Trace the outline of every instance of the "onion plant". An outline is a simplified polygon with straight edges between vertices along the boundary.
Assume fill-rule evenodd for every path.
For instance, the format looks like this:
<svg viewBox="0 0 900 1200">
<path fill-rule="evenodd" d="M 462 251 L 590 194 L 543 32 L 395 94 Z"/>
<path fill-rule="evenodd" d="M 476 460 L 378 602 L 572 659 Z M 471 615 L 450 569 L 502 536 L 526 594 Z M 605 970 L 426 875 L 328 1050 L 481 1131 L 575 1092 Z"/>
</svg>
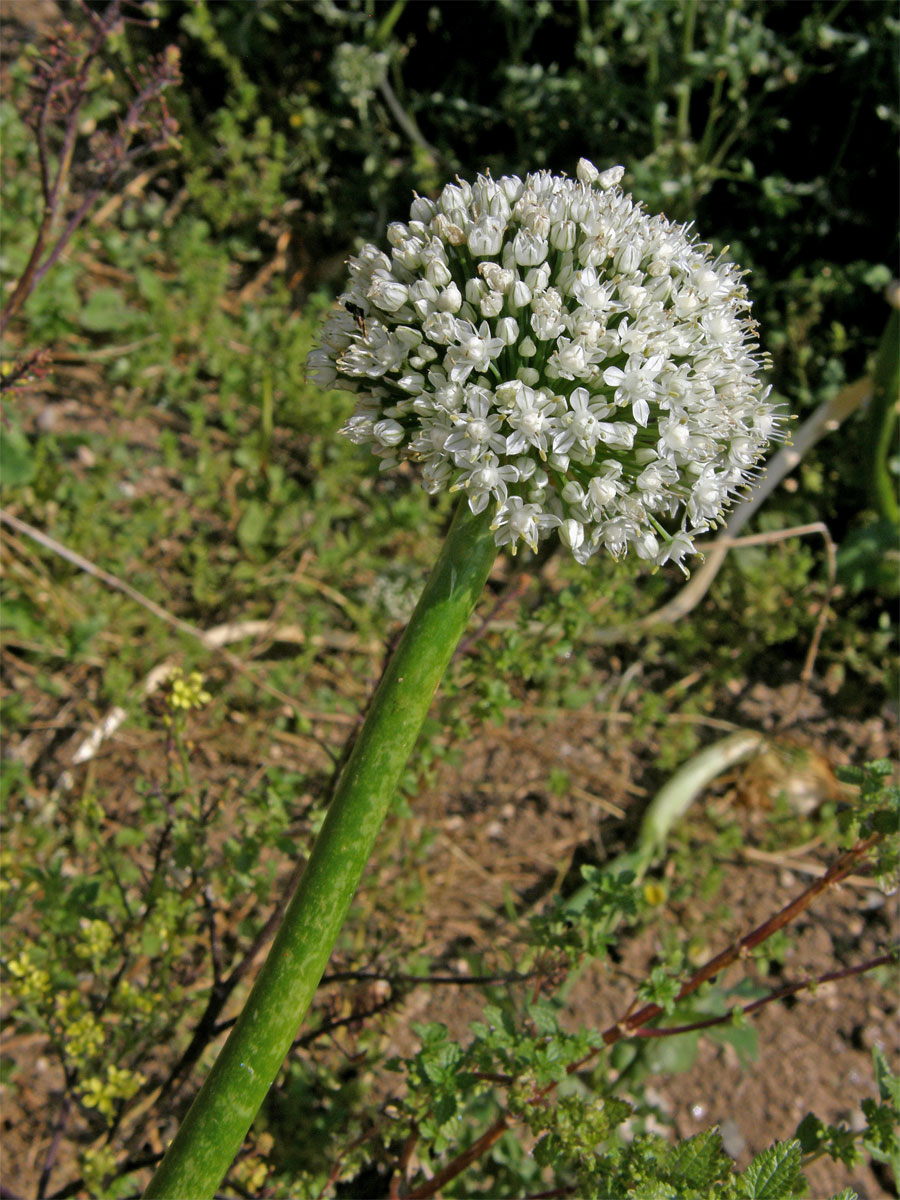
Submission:
<svg viewBox="0 0 900 1200">
<path fill-rule="evenodd" d="M 316 990 L 427 710 L 502 547 L 515 552 L 556 535 L 581 564 L 597 552 L 636 554 L 655 568 L 672 561 L 683 569 L 697 538 L 717 524 L 729 503 L 753 482 L 769 439 L 780 435 L 781 421 L 764 384 L 748 295 L 739 269 L 664 216 L 650 216 L 620 189 L 623 167 L 601 171 L 582 159 L 574 179 L 545 172 L 448 184 L 435 200 L 415 196 L 408 221 L 387 229 L 390 254 L 366 244 L 349 262 L 349 284 L 309 360 L 310 373 L 322 387 L 351 389 L 359 399 L 343 433 L 371 449 L 387 471 L 406 459 L 418 464 L 428 493 L 457 492 L 460 498 L 449 532 L 411 620 L 382 678 L 329 805 L 327 816 L 272 949 L 233 1030 L 146 1192 L 147 1197 L 212 1197 L 283 1062 Z"/>
</svg>

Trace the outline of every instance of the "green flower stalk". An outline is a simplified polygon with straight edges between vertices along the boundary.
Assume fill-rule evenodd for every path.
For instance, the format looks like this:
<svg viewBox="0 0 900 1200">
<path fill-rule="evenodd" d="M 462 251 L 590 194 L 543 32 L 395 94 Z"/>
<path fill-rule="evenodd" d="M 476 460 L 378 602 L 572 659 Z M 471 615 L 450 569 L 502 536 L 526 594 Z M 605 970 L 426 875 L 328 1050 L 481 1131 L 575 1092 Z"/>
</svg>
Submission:
<svg viewBox="0 0 900 1200">
<path fill-rule="evenodd" d="M 378 833 L 435 692 L 480 595 L 497 553 L 487 515 L 474 515 L 461 504 L 414 613 L 378 687 L 359 737 L 342 773 L 300 884 L 286 911 L 276 939 L 238 1021 L 145 1194 L 175 1200 L 194 1200 L 213 1195 L 240 1146 L 294 1039 L 327 964 Z"/>
<path fill-rule="evenodd" d="M 344 432 L 356 443 L 369 445 L 386 470 L 405 458 L 421 463 L 426 490 L 463 494 L 445 542 L 402 640 L 390 661 L 328 809 L 326 819 L 264 967 L 222 1051 L 145 1194 L 170 1200 L 201 1200 L 215 1193 L 293 1042 L 325 967 L 431 701 L 485 584 L 499 547 L 530 546 L 556 532 L 580 563 L 601 549 L 619 557 L 631 549 L 655 566 L 683 559 L 753 475 L 780 421 L 760 380 L 755 332 L 740 272 L 663 217 L 650 217 L 618 188 L 622 167 L 603 172 L 581 159 L 575 180 L 546 173 L 447 185 L 436 202 L 416 196 L 407 223 L 389 226 L 390 257 L 370 245 L 349 261 L 350 284 L 308 364 L 319 385 L 355 391 L 359 402 Z"/>
</svg>

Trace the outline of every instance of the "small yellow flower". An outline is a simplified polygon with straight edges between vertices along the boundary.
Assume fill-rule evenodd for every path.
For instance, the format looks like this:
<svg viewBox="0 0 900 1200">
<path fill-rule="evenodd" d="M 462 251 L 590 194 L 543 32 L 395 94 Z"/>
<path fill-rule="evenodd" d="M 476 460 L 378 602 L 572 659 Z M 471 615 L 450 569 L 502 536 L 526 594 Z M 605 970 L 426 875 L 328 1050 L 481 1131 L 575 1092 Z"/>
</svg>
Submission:
<svg viewBox="0 0 900 1200">
<path fill-rule="evenodd" d="M 175 668 L 170 675 L 169 684 L 170 688 L 167 702 L 170 708 L 175 711 L 188 711 L 202 708 L 211 701 L 212 695 L 203 688 L 204 680 L 203 675 L 198 671 L 193 671 L 186 678 L 180 668 Z"/>
<path fill-rule="evenodd" d="M 75 990 L 57 993 L 54 1003 L 56 1014 L 61 1023 L 66 1024 L 76 1019 L 83 1007 L 79 993 Z"/>
<path fill-rule="evenodd" d="M 263 1160 L 255 1156 L 251 1156 L 234 1165 L 233 1173 L 246 1191 L 252 1194 L 258 1194 L 265 1182 L 268 1172 L 268 1164 Z"/>
<path fill-rule="evenodd" d="M 236 1162 L 233 1167 L 232 1174 L 235 1179 L 240 1182 L 245 1190 L 252 1194 L 258 1194 L 262 1189 L 269 1171 L 269 1165 L 267 1160 L 274 1146 L 274 1137 L 265 1131 L 257 1137 L 254 1152 Z"/>
<path fill-rule="evenodd" d="M 114 1172 L 116 1167 L 116 1155 L 114 1150 L 108 1146 L 86 1148 L 81 1157 L 81 1171 L 84 1179 L 92 1193 L 100 1193 L 106 1178 Z"/>
<path fill-rule="evenodd" d="M 145 1082 L 145 1078 L 142 1073 L 110 1065 L 106 1072 L 106 1081 L 96 1076 L 86 1079 L 81 1085 L 81 1098 L 83 1104 L 111 1118 L 114 1114 L 114 1106 L 117 1101 L 127 1099 L 134 1095 Z"/>
<path fill-rule="evenodd" d="M 82 819 L 91 824 L 99 824 L 105 818 L 105 812 L 97 797 L 90 793 L 85 793 L 81 798 L 78 804 L 78 812 Z"/>
<path fill-rule="evenodd" d="M 16 865 L 16 858 L 10 851 L 5 849 L 0 852 L 0 895 L 4 894 L 14 886 L 13 880 L 14 876 L 18 879 L 19 872 L 15 871 Z"/>
<path fill-rule="evenodd" d="M 75 953 L 81 958 L 101 959 L 113 944 L 114 934 L 110 925 L 102 920 L 82 918 L 80 923 L 82 931 L 83 940 L 78 943 L 75 948 Z"/>
<path fill-rule="evenodd" d="M 90 1011 L 83 1013 L 80 1017 L 67 1023 L 64 1030 L 65 1048 L 68 1056 L 76 1063 L 84 1063 L 100 1054 L 106 1042 L 106 1032 L 102 1024 Z"/>
<path fill-rule="evenodd" d="M 15 958 L 8 963 L 8 969 L 14 980 L 11 990 L 22 1000 L 39 1000 L 46 996 L 51 987 L 50 975 L 44 968 L 40 967 L 32 961 L 30 948 L 26 948 Z"/>
<path fill-rule="evenodd" d="M 106 1094 L 106 1088 L 103 1080 L 95 1076 L 82 1081 L 81 1096 L 82 1102 L 86 1107 L 95 1108 L 102 1112 L 112 1115 L 112 1105 Z"/>
<path fill-rule="evenodd" d="M 108 1084 L 121 1097 L 127 1099 L 134 1095 L 145 1082 L 145 1078 L 141 1073 L 112 1065 L 107 1068 Z"/>
<path fill-rule="evenodd" d="M 667 892 L 664 886 L 655 881 L 649 881 L 644 884 L 643 893 L 644 898 L 647 904 L 653 907 L 657 907 L 663 904 L 667 897 Z"/>
<path fill-rule="evenodd" d="M 117 1008 L 127 1013 L 138 1013 L 148 1017 L 155 1010 L 163 1005 L 163 995 L 159 992 L 148 992 L 144 987 L 135 987 L 128 979 L 124 979 L 119 982 L 117 993 Z"/>
</svg>

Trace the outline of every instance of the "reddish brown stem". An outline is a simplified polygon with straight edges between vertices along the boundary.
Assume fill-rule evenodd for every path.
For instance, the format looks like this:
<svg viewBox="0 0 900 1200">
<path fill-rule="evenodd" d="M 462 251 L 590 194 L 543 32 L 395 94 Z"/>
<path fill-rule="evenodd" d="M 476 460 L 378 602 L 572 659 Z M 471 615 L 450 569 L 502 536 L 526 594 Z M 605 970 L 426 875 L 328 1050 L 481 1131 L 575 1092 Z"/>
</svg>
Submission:
<svg viewBox="0 0 900 1200">
<path fill-rule="evenodd" d="M 41 1200 L 45 1196 L 51 1173 L 56 1162 L 72 1104 L 71 1098 L 67 1092 L 63 1097 L 54 1126 L 53 1136 L 43 1166 L 38 1184 L 37 1197 Z"/>
<path fill-rule="evenodd" d="M 389 1187 L 388 1200 L 400 1200 L 400 1190 L 419 1137 L 418 1129 L 414 1128 L 405 1141 L 396 1169 L 392 1175 Z"/>
<path fill-rule="evenodd" d="M 43 263 L 34 270 L 31 286 L 35 287 L 55 264 L 73 235 L 83 222 L 103 191 L 109 187 L 117 175 L 133 163 L 136 158 L 162 148 L 168 140 L 164 137 L 129 153 L 128 146 L 138 127 L 141 115 L 146 107 L 154 100 L 159 98 L 164 90 L 174 80 L 174 76 L 164 75 L 151 81 L 132 102 L 118 132 L 105 152 L 106 166 L 98 184 L 92 188 L 69 219 Z"/>
<path fill-rule="evenodd" d="M 383 980 L 393 984 L 470 986 L 499 985 L 508 985 L 527 982 L 535 978 L 545 978 L 545 972 L 535 969 L 523 973 L 515 972 L 494 975 L 420 974 L 393 973 L 388 971 L 366 970 L 352 970 L 331 972 L 323 976 L 322 984 L 350 981 Z"/>
<path fill-rule="evenodd" d="M 821 984 L 859 975 L 896 960 L 896 954 L 884 954 L 867 962 L 843 969 L 808 978 L 770 991 L 766 996 L 746 1005 L 737 1007 L 727 1014 L 683 1025 L 640 1029 L 633 1036 L 644 1038 L 658 1038 L 702 1030 L 732 1021 L 735 1011 L 740 1011 L 744 1016 L 752 1015 L 767 1005 Z"/>
<path fill-rule="evenodd" d="M 406 1200 L 423 1200 L 434 1195 L 447 1183 L 453 1179 L 485 1153 L 503 1134 L 514 1123 L 515 1119 L 511 1114 L 504 1112 L 488 1129 L 481 1137 L 431 1178 L 419 1187 L 406 1193 Z"/>
<path fill-rule="evenodd" d="M 859 841 L 839 858 L 825 874 L 815 881 L 784 908 L 737 942 L 704 964 L 681 988 L 676 998 L 676 1003 L 694 992 L 704 983 L 713 978 L 739 958 L 747 957 L 750 951 L 797 918 L 820 894 L 850 874 L 853 867 L 881 837 L 876 834 Z M 603 1035 L 605 1044 L 610 1045 L 633 1034 L 637 1029 L 664 1013 L 663 1007 L 651 1002 L 639 1009 L 629 1017 L 608 1028 Z M 580 1069 L 576 1063 L 571 1070 Z M 595 1057 L 596 1051 L 587 1057 Z"/>
<path fill-rule="evenodd" d="M 120 0 L 112 0 L 102 20 L 95 23 L 95 33 L 73 79 L 58 78 L 48 81 L 37 118 L 36 130 L 43 201 L 42 217 L 27 264 L 0 316 L 0 333 L 18 311 L 35 286 L 41 257 L 57 217 L 60 203 L 66 188 L 78 132 L 78 118 L 85 94 L 89 70 L 120 15 Z M 51 182 L 50 161 L 47 130 L 54 100 L 69 85 L 73 91 L 67 103 L 68 112 L 62 143 L 59 153 L 55 176 Z"/>
<path fill-rule="evenodd" d="M 129 106 L 116 134 L 93 165 L 99 179 L 87 192 L 58 235 L 52 249 L 46 253 L 53 229 L 60 218 L 79 132 L 80 113 L 88 90 L 90 70 L 110 35 L 122 20 L 122 0 L 111 0 L 101 17 L 82 4 L 82 11 L 93 27 L 93 37 L 71 74 L 67 73 L 65 56 L 60 54 L 43 70 L 44 88 L 35 122 L 43 206 L 41 219 L 27 263 L 0 316 L 0 333 L 19 311 L 31 293 L 57 261 L 76 230 L 84 222 L 102 191 L 141 154 L 159 149 L 169 141 L 175 128 L 163 106 L 162 137 L 137 150 L 129 150 L 130 141 L 140 127 L 145 111 L 154 100 L 163 104 L 162 92 L 179 78 L 177 53 L 168 50 Z M 51 169 L 51 152 L 48 134 L 50 121 L 55 115 L 65 122 L 55 168 Z"/>
<path fill-rule="evenodd" d="M 882 836 L 875 834 L 857 842 L 836 861 L 823 876 L 816 880 L 784 908 L 730 947 L 704 964 L 683 986 L 676 997 L 680 1000 L 696 991 L 700 986 L 794 920 L 823 892 L 850 874 L 855 865 Z M 427 1181 L 407 1193 L 406 1200 L 427 1200 L 484 1154 L 519 1118 L 505 1110 L 480 1138 Z M 665 1011 L 657 1004 L 648 1004 L 618 1021 L 602 1033 L 604 1047 L 598 1047 L 567 1068 L 567 1074 L 572 1074 L 582 1069 L 600 1053 L 601 1049 L 627 1038 L 647 1035 L 637 1031 Z M 556 1081 L 537 1092 L 538 1098 L 547 1095 L 557 1087 Z M 846 973 L 857 973 L 852 968 L 845 972 L 836 972 L 822 979 L 843 977 Z"/>
</svg>

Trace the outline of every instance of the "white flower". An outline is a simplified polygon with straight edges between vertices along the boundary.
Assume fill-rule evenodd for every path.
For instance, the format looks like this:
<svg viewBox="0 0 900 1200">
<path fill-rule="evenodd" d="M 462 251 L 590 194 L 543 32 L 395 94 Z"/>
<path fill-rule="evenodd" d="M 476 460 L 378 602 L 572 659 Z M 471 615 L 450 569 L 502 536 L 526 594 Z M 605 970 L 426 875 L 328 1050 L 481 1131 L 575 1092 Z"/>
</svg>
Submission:
<svg viewBox="0 0 900 1200">
<path fill-rule="evenodd" d="M 506 345 L 512 345 L 517 341 L 519 334 L 519 326 L 515 318 L 509 317 L 503 317 L 496 323 L 496 332 L 498 336 L 502 338 Z"/>
<path fill-rule="evenodd" d="M 545 261 L 548 251 L 548 241 L 527 229 L 523 228 L 518 231 L 513 242 L 513 256 L 516 263 L 521 266 L 531 267 L 539 265 Z"/>
<path fill-rule="evenodd" d="M 477 331 L 472 323 L 459 321 L 457 325 L 457 343 L 451 346 L 445 358 L 449 376 L 454 381 L 464 382 L 473 370 L 484 371 L 488 368 L 492 360 L 504 350 L 506 345 L 502 337 L 492 337 L 489 322 L 483 321 Z"/>
<path fill-rule="evenodd" d="M 555 453 L 568 454 L 577 453 L 578 460 L 587 464 L 593 461 L 595 449 L 601 435 L 601 421 L 610 412 L 610 406 L 601 399 L 591 397 L 586 387 L 578 387 L 568 396 L 568 410 L 560 416 L 560 427 L 553 437 L 553 449 Z"/>
<path fill-rule="evenodd" d="M 578 550 L 584 542 L 585 535 L 583 523 L 574 518 L 569 518 L 561 522 L 560 527 L 560 536 L 566 546 L 573 550 L 573 552 Z"/>
<path fill-rule="evenodd" d="M 495 292 L 488 292 L 479 300 L 479 310 L 482 316 L 489 319 L 499 317 L 504 309 L 504 298 L 501 293 Z"/>
<path fill-rule="evenodd" d="M 519 540 L 525 541 L 532 550 L 536 550 L 541 530 L 546 529 L 558 524 L 558 519 L 542 512 L 539 505 L 532 503 L 525 503 L 519 496 L 510 496 L 499 508 L 491 529 L 495 530 L 495 540 L 498 547 L 510 543 L 514 554 Z"/>
<path fill-rule="evenodd" d="M 613 187 L 622 181 L 625 171 L 623 166 L 614 166 L 600 173 L 597 179 L 597 182 L 601 188 L 606 189 Z"/>
<path fill-rule="evenodd" d="M 478 273 L 492 290 L 503 294 L 507 293 L 516 281 L 516 276 L 515 272 L 503 268 L 493 262 L 487 261 L 478 264 Z"/>
<path fill-rule="evenodd" d="M 435 302 L 435 306 L 439 311 L 454 314 L 459 311 L 463 302 L 463 298 L 456 283 L 451 281 L 448 286 L 439 293 Z"/>
<path fill-rule="evenodd" d="M 565 327 L 562 317 L 563 308 L 562 297 L 556 289 L 546 288 L 535 293 L 532 300 L 532 306 L 531 325 L 534 333 L 542 341 L 549 341 L 558 337 Z"/>
<path fill-rule="evenodd" d="M 614 396 L 615 402 L 620 405 L 631 404 L 635 422 L 640 426 L 646 428 L 650 414 L 650 400 L 656 397 L 657 391 L 655 380 L 664 362 L 662 355 L 657 355 L 639 364 L 629 359 L 625 371 L 618 367 L 608 368 L 603 374 L 603 379 L 606 384 L 615 389 Z"/>
<path fill-rule="evenodd" d="M 322 387 L 354 390 L 359 402 L 344 431 L 354 443 L 370 445 L 385 470 L 405 457 L 420 462 L 427 491 L 462 490 L 473 513 L 491 509 L 496 544 L 532 547 L 555 531 L 580 563 L 602 548 L 619 557 L 630 550 L 655 565 L 682 561 L 694 551 L 694 538 L 716 524 L 733 497 L 755 480 L 768 440 L 781 436 L 782 420 L 759 376 L 767 361 L 759 352 L 742 273 L 662 216 L 649 216 L 619 188 L 624 168 L 602 170 L 581 159 L 574 179 L 547 173 L 450 183 L 436 200 L 415 196 L 408 221 L 388 226 L 390 257 L 371 245 L 349 260 L 350 283 L 308 359 L 309 376 Z"/>
<path fill-rule="evenodd" d="M 501 454 L 506 451 L 506 439 L 500 432 L 502 417 L 498 412 L 492 412 L 491 394 L 482 389 L 472 387 L 467 396 L 468 412 L 456 416 L 456 430 L 445 440 L 444 449 L 452 455 L 458 467 L 476 464 L 488 453 Z"/>
<path fill-rule="evenodd" d="M 504 412 L 506 421 L 513 431 L 506 439 L 505 451 L 508 456 L 519 455 L 529 447 L 537 449 L 542 459 L 546 458 L 552 424 L 552 414 L 556 408 L 556 402 L 552 394 L 537 391 L 520 383 L 512 403 Z"/>
<path fill-rule="evenodd" d="M 386 419 L 375 423 L 372 430 L 373 438 L 383 446 L 392 447 L 399 445 L 404 440 L 405 431 L 402 425 L 394 420 Z"/>
<path fill-rule="evenodd" d="M 549 238 L 551 244 L 556 250 L 563 251 L 571 250 L 575 245 L 577 237 L 577 226 L 572 220 L 562 220 L 551 226 Z"/>
<path fill-rule="evenodd" d="M 589 185 L 598 181 L 600 173 L 593 163 L 585 158 L 581 158 L 578 163 L 576 171 L 578 180 L 585 184 Z"/>
<path fill-rule="evenodd" d="M 374 275 L 366 297 L 375 305 L 388 313 L 395 313 L 405 305 L 409 298 L 408 289 L 400 282 L 394 279 L 388 271 L 378 270 Z"/>
<path fill-rule="evenodd" d="M 463 487 L 467 488 L 469 505 L 474 514 L 485 510 L 490 498 L 503 502 L 507 499 L 507 484 L 518 482 L 519 473 L 516 467 L 510 464 L 501 465 L 496 455 L 488 452 L 480 462 L 463 472 L 454 486 L 453 490 Z"/>
<path fill-rule="evenodd" d="M 502 245 L 503 234 L 505 229 L 505 222 L 498 217 L 486 216 L 477 224 L 470 226 L 467 237 L 468 249 L 473 256 L 480 257 L 486 257 L 498 254 Z"/>
<path fill-rule="evenodd" d="M 569 379 L 573 379 L 582 376 L 588 366 L 589 358 L 587 347 L 579 340 L 560 337 L 557 343 L 557 347 L 552 356 L 550 362 L 559 376 Z"/>
</svg>

